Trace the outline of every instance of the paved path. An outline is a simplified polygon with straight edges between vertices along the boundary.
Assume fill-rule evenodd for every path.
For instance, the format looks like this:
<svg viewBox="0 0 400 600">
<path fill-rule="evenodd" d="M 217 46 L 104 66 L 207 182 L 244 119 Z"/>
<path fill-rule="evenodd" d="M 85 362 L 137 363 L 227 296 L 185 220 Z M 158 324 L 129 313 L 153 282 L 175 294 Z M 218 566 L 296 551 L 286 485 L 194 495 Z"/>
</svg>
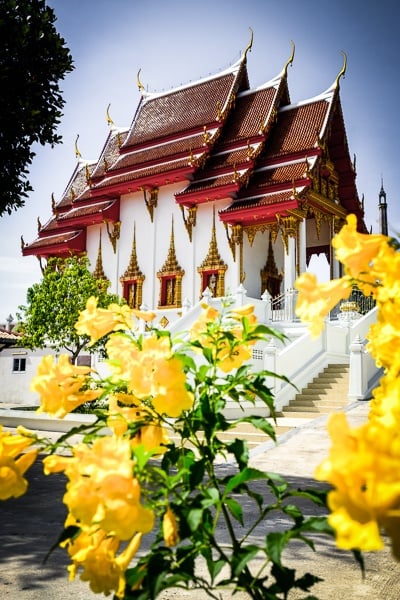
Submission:
<svg viewBox="0 0 400 600">
<path fill-rule="evenodd" d="M 64 551 L 57 549 L 43 565 L 43 559 L 61 530 L 65 516 L 64 506 L 61 501 L 65 482 L 63 476 L 46 477 L 42 474 L 41 463 L 37 463 L 29 472 L 30 487 L 27 495 L 11 502 L 7 501 L 0 503 L 0 600 L 92 600 L 103 597 L 91 593 L 86 583 L 80 581 L 68 582 L 66 572 L 67 560 Z M 388 549 L 379 553 L 365 554 L 366 574 L 364 581 L 350 553 L 338 551 L 329 539 L 316 537 L 317 554 L 307 549 L 305 545 L 294 545 L 286 552 L 285 565 L 296 568 L 298 574 L 309 571 L 325 580 L 313 587 L 313 595 L 321 600 L 337 600 L 341 598 L 348 600 L 400 600 L 400 565 L 393 560 Z M 261 469 L 273 471 L 283 474 L 296 486 L 303 487 L 317 484 L 311 479 L 315 468 L 327 453 L 329 442 L 326 431 L 327 415 L 305 422 L 282 433 L 276 446 L 271 442 L 256 444 L 251 453 L 251 465 Z M 169 590 L 160 596 L 159 600 L 204 600 L 209 597 L 197 591 Z M 349 406 L 347 410 L 350 422 L 354 425 L 361 424 L 367 418 L 368 402 L 360 402 Z M 307 597 L 307 593 L 289 595 L 290 600 L 298 600 Z M 272 520 L 265 524 L 264 536 L 267 530 L 276 527 L 276 523 Z M 238 592 L 233 598 L 237 600 L 247 600 L 247 595 Z M 221 595 L 224 600 L 232 597 L 228 592 Z M 227 464 L 220 467 L 229 470 L 231 465 Z"/>
</svg>

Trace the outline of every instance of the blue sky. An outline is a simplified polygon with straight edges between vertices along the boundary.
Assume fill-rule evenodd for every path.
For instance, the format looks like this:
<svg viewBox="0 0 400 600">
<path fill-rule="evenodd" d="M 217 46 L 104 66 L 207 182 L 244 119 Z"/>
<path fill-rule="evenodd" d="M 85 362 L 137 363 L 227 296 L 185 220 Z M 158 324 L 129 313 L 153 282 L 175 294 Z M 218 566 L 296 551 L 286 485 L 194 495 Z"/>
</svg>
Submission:
<svg viewBox="0 0 400 600">
<path fill-rule="evenodd" d="M 280 72 L 291 53 L 291 39 L 295 44 L 295 59 L 287 74 L 292 103 L 320 94 L 331 85 L 342 67 L 342 50 L 347 53 L 347 73 L 340 83 L 342 105 L 351 155 L 356 157 L 357 185 L 360 197 L 364 193 L 367 225 L 378 232 L 378 198 L 382 177 L 387 195 L 390 232 L 395 236 L 400 230 L 400 204 L 397 199 L 400 128 L 398 116 L 399 86 L 399 57 L 398 36 L 400 13 L 396 0 L 383 0 L 373 3 L 361 3 L 357 0 L 339 0 L 324 4 L 317 0 L 245 0 L 203 0 L 192 3 L 181 0 L 112 0 L 47 0 L 57 15 L 56 26 L 72 53 L 76 69 L 60 84 L 66 103 L 59 132 L 64 142 L 55 148 L 39 147 L 30 172 L 30 180 L 34 189 L 23 208 L 0 219 L 0 323 L 4 323 L 10 313 L 15 316 L 18 305 L 26 303 L 26 290 L 41 277 L 38 261 L 33 257 L 22 258 L 20 236 L 29 243 L 37 236 L 37 216 L 43 225 L 51 215 L 51 193 L 58 199 L 65 189 L 76 163 L 74 144 L 79 133 L 78 148 L 84 159 L 97 159 L 107 135 L 106 110 L 110 103 L 110 115 L 117 126 L 129 126 L 140 98 L 136 83 L 137 71 L 141 69 L 141 81 L 149 91 L 162 91 L 222 70 L 237 60 L 249 41 L 251 27 L 254 32 L 253 48 L 247 59 L 251 87 L 262 84 Z"/>
</svg>

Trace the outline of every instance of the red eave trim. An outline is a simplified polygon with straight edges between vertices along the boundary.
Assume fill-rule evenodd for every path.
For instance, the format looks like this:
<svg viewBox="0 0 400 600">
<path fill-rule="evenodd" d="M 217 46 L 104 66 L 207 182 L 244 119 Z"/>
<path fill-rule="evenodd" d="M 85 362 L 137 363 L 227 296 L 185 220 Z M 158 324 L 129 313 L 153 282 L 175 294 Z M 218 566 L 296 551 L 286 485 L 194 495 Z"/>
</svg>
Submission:
<svg viewBox="0 0 400 600">
<path fill-rule="evenodd" d="M 106 197 L 131 193 L 139 191 L 143 188 L 148 188 L 159 187 L 170 184 L 183 181 L 190 181 L 192 175 L 195 171 L 197 167 L 188 166 L 182 168 L 127 181 L 117 183 L 104 186 L 98 189 L 94 189 L 90 190 L 90 197 L 95 198 Z"/>
<path fill-rule="evenodd" d="M 142 151 L 153 147 L 156 145 L 173 142 L 182 138 L 194 136 L 203 133 L 205 127 L 207 131 L 209 130 L 222 129 L 224 122 L 223 120 L 218 121 L 216 120 L 200 126 L 193 127 L 187 130 L 180 131 L 169 135 L 152 139 L 142 143 L 127 145 L 122 145 L 120 149 L 120 156 L 135 151 Z"/>
<path fill-rule="evenodd" d="M 36 256 L 46 258 L 50 256 L 68 256 L 72 253 L 80 253 L 86 251 L 86 230 L 82 230 L 80 233 L 68 241 L 40 246 L 36 245 L 33 247 L 26 247 L 22 249 L 22 256 Z M 43 237 L 43 241 L 47 240 Z"/>
<path fill-rule="evenodd" d="M 195 204 L 200 204 L 215 200 L 227 198 L 232 196 L 240 190 L 241 184 L 237 182 L 233 182 L 230 184 L 226 184 L 223 186 L 190 192 L 179 198 L 175 198 L 178 205 L 186 206 L 189 207 Z"/>
<path fill-rule="evenodd" d="M 233 209 L 225 213 L 219 213 L 219 218 L 222 222 L 230 224 L 241 223 L 244 225 L 250 225 L 259 222 L 275 220 L 277 212 L 284 217 L 286 212 L 295 208 L 298 208 L 298 201 L 294 198 L 287 201 L 283 202 L 254 206 L 246 208 L 242 207 L 235 210 Z"/>
<path fill-rule="evenodd" d="M 68 227 L 87 226 L 97 224 L 101 224 L 106 219 L 112 222 L 119 220 L 119 198 L 111 205 L 103 210 L 102 208 L 97 212 L 90 214 L 85 214 L 62 219 L 61 222 L 57 221 L 57 226 L 62 227 Z M 79 204 L 75 208 L 79 209 Z M 84 208 L 85 204 L 81 207 Z"/>
</svg>

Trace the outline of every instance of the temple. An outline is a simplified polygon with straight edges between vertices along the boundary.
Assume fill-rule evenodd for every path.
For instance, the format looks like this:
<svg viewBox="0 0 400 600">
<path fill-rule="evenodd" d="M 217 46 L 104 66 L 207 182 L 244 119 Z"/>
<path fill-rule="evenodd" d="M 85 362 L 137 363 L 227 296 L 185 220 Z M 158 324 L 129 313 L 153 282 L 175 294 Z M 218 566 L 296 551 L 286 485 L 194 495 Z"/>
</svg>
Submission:
<svg viewBox="0 0 400 600">
<path fill-rule="evenodd" d="M 96 276 L 108 278 L 111 291 L 124 297 L 131 306 L 156 309 L 167 322 L 186 304 L 195 305 L 206 289 L 214 297 L 224 297 L 243 284 L 249 297 L 259 298 L 266 292 L 273 298 L 293 288 L 296 277 L 305 270 L 313 254 L 326 256 L 332 278 L 339 275 L 339 267 L 332 255 L 330 240 L 343 224 L 348 212 L 357 215 L 359 231 L 366 233 L 363 204 L 357 194 L 355 169 L 350 157 L 340 99 L 340 80 L 346 70 L 346 57 L 330 88 L 315 97 L 291 104 L 288 83 L 288 68 L 293 63 L 294 49 L 279 74 L 257 88 L 251 88 L 246 67 L 252 38 L 238 61 L 222 72 L 163 93 L 147 93 L 138 75 L 137 80 L 141 98 L 129 128 L 115 126 L 107 108 L 108 134 L 97 162 L 83 160 L 76 145 L 77 163 L 61 198 L 52 200 L 52 215 L 43 226 L 38 218 L 38 237 L 30 243 L 21 242 L 23 256 L 36 255 L 43 266 L 49 257 L 87 254 Z"/>
</svg>

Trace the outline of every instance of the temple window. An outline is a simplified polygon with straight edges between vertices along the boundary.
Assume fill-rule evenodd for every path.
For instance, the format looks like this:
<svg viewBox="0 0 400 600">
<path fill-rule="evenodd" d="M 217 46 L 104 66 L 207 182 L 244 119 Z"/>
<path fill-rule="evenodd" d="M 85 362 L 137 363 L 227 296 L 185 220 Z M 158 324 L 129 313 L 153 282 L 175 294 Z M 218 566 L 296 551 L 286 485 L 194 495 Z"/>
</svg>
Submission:
<svg viewBox="0 0 400 600">
<path fill-rule="evenodd" d="M 173 219 L 172 222 L 170 244 L 166 260 L 162 268 L 157 274 L 160 281 L 160 287 L 158 308 L 166 307 L 173 308 L 180 308 L 182 305 L 182 279 L 185 272 L 179 265 L 176 257 L 174 241 L 174 236 Z"/>
</svg>

